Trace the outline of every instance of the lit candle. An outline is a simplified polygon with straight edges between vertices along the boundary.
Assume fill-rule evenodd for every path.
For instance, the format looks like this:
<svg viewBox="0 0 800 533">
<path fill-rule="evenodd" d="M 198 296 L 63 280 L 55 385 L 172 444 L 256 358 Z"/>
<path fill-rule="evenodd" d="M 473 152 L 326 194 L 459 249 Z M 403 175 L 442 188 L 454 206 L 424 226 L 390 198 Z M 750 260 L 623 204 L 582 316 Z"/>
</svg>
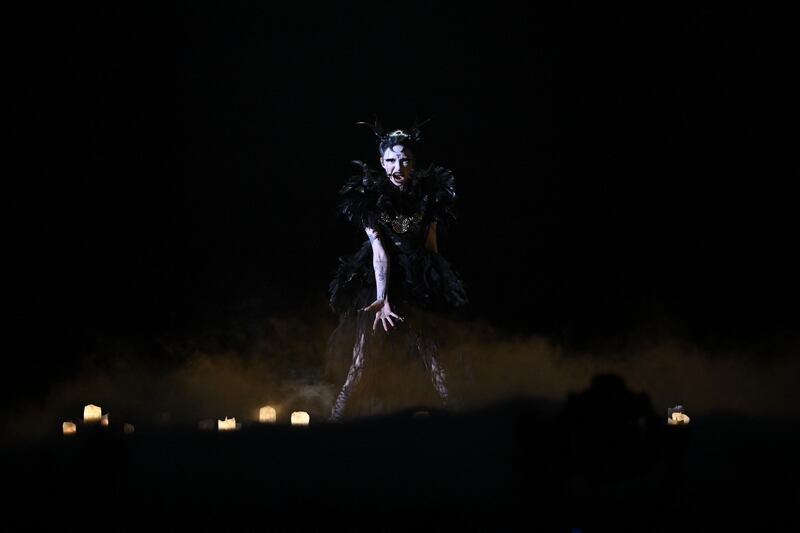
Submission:
<svg viewBox="0 0 800 533">
<path fill-rule="evenodd" d="M 63 434 L 66 435 L 75 434 L 76 432 L 76 424 L 72 422 L 63 422 L 62 427 Z"/>
<path fill-rule="evenodd" d="M 668 425 L 675 425 L 688 424 L 690 420 L 688 416 L 683 413 L 677 412 L 673 412 L 671 416 L 668 420 Z"/>
<path fill-rule="evenodd" d="M 108 427 L 109 423 L 109 415 L 107 414 L 101 416 L 100 421 L 101 425 L 105 427 Z"/>
<path fill-rule="evenodd" d="M 268 406 L 261 407 L 259 411 L 259 422 L 264 423 L 276 423 L 276 411 L 274 407 Z"/>
<path fill-rule="evenodd" d="M 218 431 L 228 431 L 237 429 L 237 426 L 235 418 L 230 418 L 226 417 L 225 420 L 218 420 Z"/>
<path fill-rule="evenodd" d="M 101 407 L 91 404 L 85 406 L 84 411 L 84 423 L 91 423 L 99 421 L 101 418 Z"/>
<path fill-rule="evenodd" d="M 668 417 L 667 419 L 668 425 L 684 425 L 689 423 L 690 419 L 687 415 L 685 415 L 683 406 L 679 405 L 667 409 L 667 413 Z"/>
<path fill-rule="evenodd" d="M 291 425 L 302 425 L 304 426 L 309 424 L 310 417 L 308 413 L 304 411 L 296 411 L 291 413 Z"/>
</svg>

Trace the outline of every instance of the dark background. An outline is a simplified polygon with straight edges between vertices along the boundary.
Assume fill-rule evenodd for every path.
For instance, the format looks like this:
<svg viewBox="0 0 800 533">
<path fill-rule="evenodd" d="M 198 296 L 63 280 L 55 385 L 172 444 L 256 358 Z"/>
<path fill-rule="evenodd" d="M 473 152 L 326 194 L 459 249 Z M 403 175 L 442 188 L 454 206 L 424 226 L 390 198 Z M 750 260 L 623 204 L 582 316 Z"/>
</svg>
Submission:
<svg viewBox="0 0 800 533">
<path fill-rule="evenodd" d="M 337 191 L 357 158 L 377 163 L 373 134 L 353 124 L 377 116 L 387 128 L 409 127 L 415 117 L 430 118 L 421 159 L 452 167 L 457 179 L 459 224 L 440 240 L 440 251 L 462 274 L 471 298 L 470 318 L 485 320 L 511 335 L 545 335 L 567 346 L 611 352 L 632 334 L 674 335 L 697 343 L 709 351 L 753 350 L 767 358 L 785 353 L 795 338 L 794 305 L 797 294 L 792 261 L 794 200 L 778 187 L 773 164 L 778 147 L 770 141 L 769 52 L 756 42 L 754 14 L 729 8 L 708 12 L 667 8 L 646 12 L 562 12 L 546 9 L 513 12 L 492 5 L 469 8 L 376 4 L 372 8 L 257 5 L 225 6 L 194 2 L 155 8 L 99 6 L 42 8 L 19 17 L 19 58 L 13 107 L 19 115 L 20 166 L 9 178 L 22 189 L 9 197 L 13 248 L 14 340 L 4 393 L 36 396 L 55 380 L 69 376 L 89 353 L 101 359 L 125 347 L 153 360 L 180 358 L 166 346 L 215 331 L 215 346 L 247 344 L 250 325 L 276 312 L 334 323 L 325 307 L 327 286 L 340 255 L 355 251 L 363 236 L 336 216 Z"/>
</svg>

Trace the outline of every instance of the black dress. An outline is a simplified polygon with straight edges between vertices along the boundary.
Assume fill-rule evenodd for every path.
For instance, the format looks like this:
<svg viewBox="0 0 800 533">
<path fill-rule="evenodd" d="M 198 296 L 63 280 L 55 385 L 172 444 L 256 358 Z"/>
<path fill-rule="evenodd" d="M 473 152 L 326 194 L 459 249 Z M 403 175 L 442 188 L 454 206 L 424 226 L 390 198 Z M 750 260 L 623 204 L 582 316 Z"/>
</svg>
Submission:
<svg viewBox="0 0 800 533">
<path fill-rule="evenodd" d="M 373 171 L 361 161 L 354 161 L 362 167 L 362 173 L 347 180 L 340 192 L 339 212 L 356 225 L 366 240 L 355 254 L 340 257 L 336 273 L 329 286 L 330 308 L 339 315 L 339 323 L 328 342 L 326 375 L 329 381 L 341 386 L 353 360 L 353 347 L 360 335 L 365 335 L 366 383 L 358 388 L 370 391 L 370 384 L 378 381 L 381 388 L 391 383 L 408 392 L 410 374 L 398 374 L 398 370 L 424 367 L 427 358 L 438 353 L 443 341 L 445 322 L 462 314 L 468 301 L 462 280 L 443 257 L 425 246 L 429 225 L 434 222 L 445 233 L 455 221 L 454 207 L 456 196 L 454 178 L 450 170 L 432 165 L 426 169 L 412 171 L 410 184 L 403 190 L 391 183 L 385 173 Z M 387 335 L 379 321 L 374 334 L 372 328 L 376 313 L 359 311 L 376 300 L 376 290 L 371 244 L 364 233 L 365 226 L 376 229 L 389 259 L 387 292 L 392 311 L 405 319 L 401 321 L 393 319 L 395 324 Z"/>
</svg>

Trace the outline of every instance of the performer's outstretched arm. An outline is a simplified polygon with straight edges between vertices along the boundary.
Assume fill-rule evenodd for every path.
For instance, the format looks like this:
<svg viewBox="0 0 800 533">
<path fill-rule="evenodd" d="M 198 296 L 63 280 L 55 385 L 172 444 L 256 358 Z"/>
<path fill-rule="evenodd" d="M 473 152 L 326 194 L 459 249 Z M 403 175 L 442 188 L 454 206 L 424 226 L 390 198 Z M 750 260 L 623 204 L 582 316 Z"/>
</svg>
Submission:
<svg viewBox="0 0 800 533">
<path fill-rule="evenodd" d="M 369 238 L 372 245 L 373 255 L 373 267 L 375 275 L 376 285 L 376 300 L 361 311 L 367 311 L 376 310 L 376 315 L 373 326 L 374 331 L 380 319 L 386 333 L 388 330 L 387 321 L 391 326 L 395 326 L 392 317 L 405 320 L 392 312 L 389 302 L 388 292 L 389 259 L 380 240 L 380 235 L 374 228 L 366 227 L 365 230 Z"/>
</svg>

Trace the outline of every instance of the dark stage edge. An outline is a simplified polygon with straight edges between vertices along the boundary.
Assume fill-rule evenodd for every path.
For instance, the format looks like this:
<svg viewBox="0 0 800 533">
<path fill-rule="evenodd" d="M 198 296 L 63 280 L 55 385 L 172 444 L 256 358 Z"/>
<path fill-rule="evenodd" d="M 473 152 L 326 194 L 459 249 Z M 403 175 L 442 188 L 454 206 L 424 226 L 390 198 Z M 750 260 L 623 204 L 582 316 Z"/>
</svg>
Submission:
<svg viewBox="0 0 800 533">
<path fill-rule="evenodd" d="M 522 398 L 470 412 L 430 411 L 430 417 L 413 417 L 417 409 L 336 424 L 316 422 L 307 427 L 247 425 L 237 432 L 217 433 L 185 428 L 140 429 L 128 436 L 119 428 L 80 428 L 77 435 L 9 445 L 3 454 L 5 466 L 7 517 L 15 530 L 54 526 L 68 530 L 101 527 L 111 530 L 154 528 L 205 530 L 316 531 L 404 531 L 436 529 L 454 531 L 787 531 L 796 526 L 798 457 L 800 446 L 796 422 L 756 419 L 724 414 L 694 417 L 688 426 L 668 426 L 662 417 L 646 413 L 598 410 L 573 400 L 560 409 Z"/>
</svg>

